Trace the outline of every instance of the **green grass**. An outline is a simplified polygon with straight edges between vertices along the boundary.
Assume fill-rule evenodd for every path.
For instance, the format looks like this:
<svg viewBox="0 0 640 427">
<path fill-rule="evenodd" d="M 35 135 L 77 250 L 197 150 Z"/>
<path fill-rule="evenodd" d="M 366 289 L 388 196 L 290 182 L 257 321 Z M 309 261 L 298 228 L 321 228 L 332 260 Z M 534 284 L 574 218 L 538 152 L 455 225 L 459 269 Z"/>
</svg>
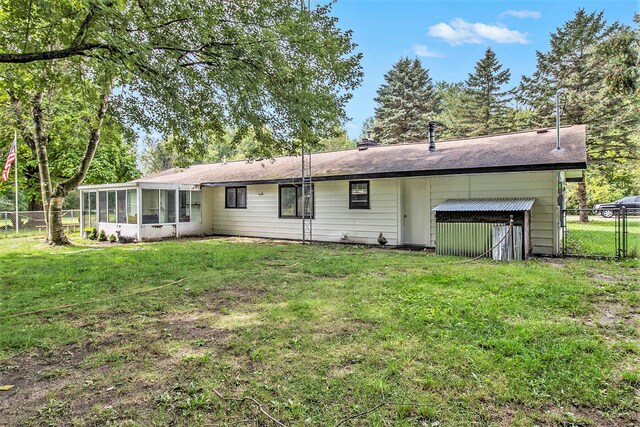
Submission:
<svg viewBox="0 0 640 427">
<path fill-rule="evenodd" d="M 287 425 L 336 425 L 343 417 L 371 409 L 381 401 L 416 402 L 423 406 L 386 405 L 342 425 L 376 426 L 471 425 L 572 425 L 633 424 L 638 418 L 640 331 L 638 312 L 640 285 L 638 260 L 611 262 L 588 260 L 533 260 L 502 265 L 486 260 L 460 265 L 457 258 L 356 246 L 290 244 L 228 239 L 187 240 L 156 243 L 51 249 L 32 237 L 0 241 L 0 316 L 25 311 L 109 297 L 185 279 L 182 283 L 150 293 L 40 314 L 0 320 L 0 376 L 17 387 L 0 401 L 0 412 L 14 425 L 271 425 L 252 404 L 220 400 L 213 389 L 232 397 L 251 396 L 263 403 L 265 409 Z"/>
<path fill-rule="evenodd" d="M 587 255 L 616 256 L 615 228 L 616 224 L 615 220 L 591 219 L 588 223 L 582 223 L 572 220 L 567 221 L 567 240 L 568 252 L 572 254 Z M 627 222 L 627 255 L 632 258 L 640 256 L 640 219 L 636 216 L 630 216 Z"/>
</svg>

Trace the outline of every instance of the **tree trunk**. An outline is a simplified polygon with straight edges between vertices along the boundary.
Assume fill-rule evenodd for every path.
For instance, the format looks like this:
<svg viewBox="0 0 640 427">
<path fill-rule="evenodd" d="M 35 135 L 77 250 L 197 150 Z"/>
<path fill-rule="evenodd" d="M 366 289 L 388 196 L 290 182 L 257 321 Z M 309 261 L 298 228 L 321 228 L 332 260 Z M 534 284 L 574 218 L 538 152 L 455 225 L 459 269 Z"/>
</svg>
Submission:
<svg viewBox="0 0 640 427">
<path fill-rule="evenodd" d="M 48 229 L 48 242 L 53 245 L 64 245 L 71 244 L 65 233 L 62 221 L 62 205 L 67 194 L 81 184 L 87 173 L 98 146 L 101 133 L 101 127 L 107 112 L 111 89 L 110 84 L 101 97 L 99 106 L 97 112 L 95 125 L 91 129 L 89 138 L 80 166 L 74 175 L 65 181 L 58 184 L 50 195 L 47 205 Z"/>
<path fill-rule="evenodd" d="M 64 231 L 62 219 L 62 208 L 64 197 L 52 197 L 49 202 L 48 225 L 49 223 L 48 242 L 52 245 L 67 245 L 71 243 Z"/>
<path fill-rule="evenodd" d="M 588 214 L 586 186 L 584 171 L 583 173 L 582 180 L 578 184 L 578 192 L 579 210 L 580 208 L 579 217 L 579 221 L 584 223 L 588 222 Z"/>
<path fill-rule="evenodd" d="M 42 100 L 45 93 L 41 92 L 34 97 L 33 102 L 32 114 L 34 123 L 34 145 L 38 166 L 40 181 L 40 185 L 45 221 L 47 232 L 47 241 L 49 236 L 49 201 L 51 196 L 52 188 L 50 178 L 49 164 L 46 146 L 48 141 L 48 137 L 45 133 L 44 122 L 44 112 L 42 106 Z"/>
</svg>

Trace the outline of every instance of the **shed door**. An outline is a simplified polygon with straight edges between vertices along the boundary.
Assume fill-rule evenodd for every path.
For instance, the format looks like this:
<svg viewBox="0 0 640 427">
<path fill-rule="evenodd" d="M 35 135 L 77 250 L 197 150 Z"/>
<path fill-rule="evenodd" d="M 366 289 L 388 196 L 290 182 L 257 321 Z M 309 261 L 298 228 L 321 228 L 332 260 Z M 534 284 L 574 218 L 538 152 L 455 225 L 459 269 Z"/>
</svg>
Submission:
<svg viewBox="0 0 640 427">
<path fill-rule="evenodd" d="M 427 187 L 427 179 L 422 178 L 403 179 L 402 191 L 403 231 L 403 243 L 410 245 L 420 245 L 429 246 L 430 208 Z"/>
</svg>

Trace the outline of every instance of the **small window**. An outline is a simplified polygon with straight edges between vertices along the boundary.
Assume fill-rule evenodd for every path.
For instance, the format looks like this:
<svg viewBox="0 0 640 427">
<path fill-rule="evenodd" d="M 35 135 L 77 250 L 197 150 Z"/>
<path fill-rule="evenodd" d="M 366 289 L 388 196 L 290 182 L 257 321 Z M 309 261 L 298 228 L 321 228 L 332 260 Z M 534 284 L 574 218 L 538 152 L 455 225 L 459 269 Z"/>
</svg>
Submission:
<svg viewBox="0 0 640 427">
<path fill-rule="evenodd" d="M 137 224 L 138 213 L 137 210 L 137 189 L 131 189 L 127 191 L 127 223 L 132 224 Z"/>
<path fill-rule="evenodd" d="M 182 190 L 179 193 L 179 222 L 190 222 L 191 218 L 190 211 L 190 192 Z"/>
<path fill-rule="evenodd" d="M 122 224 L 127 224 L 127 218 L 126 203 L 127 199 L 126 194 L 126 190 L 117 190 L 117 223 Z"/>
<path fill-rule="evenodd" d="M 143 189 L 142 192 L 142 224 L 157 224 L 159 221 L 159 190 Z"/>
<path fill-rule="evenodd" d="M 105 191 L 99 191 L 99 222 L 108 222 L 107 207 L 107 192 Z"/>
<path fill-rule="evenodd" d="M 82 211 L 83 222 L 85 228 L 92 228 L 96 226 L 96 194 L 95 190 L 90 192 L 82 192 L 83 196 Z"/>
<path fill-rule="evenodd" d="M 160 223 L 175 223 L 176 207 L 175 190 L 160 190 L 160 201 L 159 205 L 160 219 Z"/>
<path fill-rule="evenodd" d="M 225 208 L 235 208 L 242 209 L 246 208 L 247 198 L 246 187 L 245 186 L 241 187 L 225 187 Z"/>
<path fill-rule="evenodd" d="M 190 222 L 201 222 L 201 191 L 191 191 L 191 205 Z"/>
<path fill-rule="evenodd" d="M 97 205 L 97 192 L 91 192 L 89 198 L 89 221 L 88 226 L 92 228 L 96 227 L 97 225 L 97 209 L 96 211 Z"/>
<path fill-rule="evenodd" d="M 108 191 L 107 194 L 108 195 L 107 200 L 108 219 L 107 222 L 112 223 L 116 223 L 116 191 Z"/>
<path fill-rule="evenodd" d="M 370 209 L 369 186 L 369 181 L 349 181 L 349 209 Z"/>
<path fill-rule="evenodd" d="M 302 196 L 302 185 L 281 185 L 279 188 L 279 216 L 282 218 L 301 218 L 304 203 L 305 216 L 313 218 L 314 216 L 314 199 L 312 195 L 314 187 L 311 185 L 311 191 L 305 194 L 305 200 L 303 204 Z"/>
</svg>

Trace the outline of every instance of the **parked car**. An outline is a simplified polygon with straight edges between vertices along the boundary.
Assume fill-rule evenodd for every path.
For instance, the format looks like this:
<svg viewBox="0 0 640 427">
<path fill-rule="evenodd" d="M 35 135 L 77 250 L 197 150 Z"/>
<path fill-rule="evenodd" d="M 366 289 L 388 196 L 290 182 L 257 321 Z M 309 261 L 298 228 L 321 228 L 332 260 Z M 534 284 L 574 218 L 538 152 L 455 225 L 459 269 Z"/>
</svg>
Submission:
<svg viewBox="0 0 640 427">
<path fill-rule="evenodd" d="M 632 214 L 636 214 L 640 213 L 640 196 L 628 196 L 610 203 L 596 204 L 593 208 L 594 214 L 599 214 L 606 218 L 611 218 L 616 210 L 620 209 L 623 207 L 628 209 L 628 213 Z"/>
</svg>

